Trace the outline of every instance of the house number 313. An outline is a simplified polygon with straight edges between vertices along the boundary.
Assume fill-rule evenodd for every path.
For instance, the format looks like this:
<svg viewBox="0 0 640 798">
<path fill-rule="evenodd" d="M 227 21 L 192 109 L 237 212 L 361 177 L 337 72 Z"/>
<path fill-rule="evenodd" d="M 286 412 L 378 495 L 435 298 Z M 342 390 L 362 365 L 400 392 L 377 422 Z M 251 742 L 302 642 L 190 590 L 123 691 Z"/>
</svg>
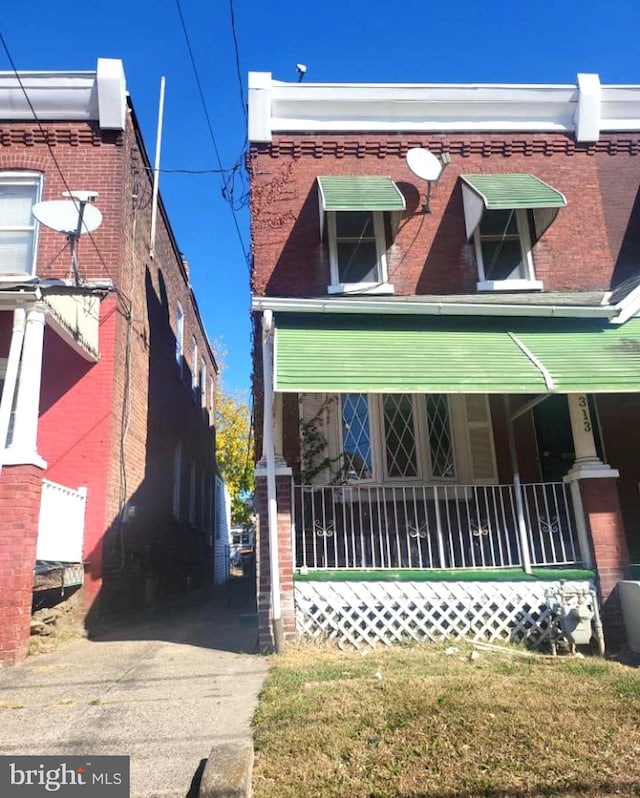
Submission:
<svg viewBox="0 0 640 798">
<path fill-rule="evenodd" d="M 579 396 L 578 401 L 579 406 L 581 410 L 581 414 L 582 418 L 583 428 L 585 432 L 591 432 L 592 429 L 587 399 L 586 396 Z"/>
</svg>

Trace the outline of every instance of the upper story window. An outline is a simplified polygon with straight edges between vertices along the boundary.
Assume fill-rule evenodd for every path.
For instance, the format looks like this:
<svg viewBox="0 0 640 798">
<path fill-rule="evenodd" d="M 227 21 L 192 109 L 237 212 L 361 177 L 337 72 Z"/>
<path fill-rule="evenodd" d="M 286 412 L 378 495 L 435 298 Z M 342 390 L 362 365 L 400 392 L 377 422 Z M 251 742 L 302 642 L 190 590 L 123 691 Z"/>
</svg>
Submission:
<svg viewBox="0 0 640 798">
<path fill-rule="evenodd" d="M 184 327 L 184 313 L 180 303 L 177 303 L 176 310 L 176 329 L 175 333 L 176 343 L 175 355 L 178 366 L 182 368 L 183 358 L 183 349 Z"/>
<path fill-rule="evenodd" d="M 560 207 L 566 206 L 566 199 L 560 192 L 532 175 L 526 174 L 476 174 L 461 176 L 466 230 L 468 238 L 474 241 L 478 271 L 478 291 L 512 290 L 541 290 L 544 284 L 536 278 L 532 247 L 554 220 Z"/>
<path fill-rule="evenodd" d="M 321 235 L 327 232 L 330 260 L 331 282 L 328 288 L 328 293 L 393 293 L 393 288 L 388 281 L 386 250 L 393 237 L 393 230 L 405 208 L 405 199 L 395 184 L 389 177 L 373 175 L 319 176 L 318 181 L 320 200 L 320 219 Z"/>
<path fill-rule="evenodd" d="M 195 390 L 198 384 L 198 348 L 196 338 L 192 337 L 191 347 L 192 351 L 191 384 L 193 389 Z"/>
<path fill-rule="evenodd" d="M 474 241 L 478 266 L 479 286 L 485 285 L 488 289 L 504 281 L 517 281 L 530 283 L 534 289 L 535 275 L 531 248 L 527 210 L 489 210 L 484 213 L 480 222 L 474 233 Z M 509 287 L 513 287 L 513 282 L 509 282 Z"/>
<path fill-rule="evenodd" d="M 35 273 L 37 234 L 37 223 L 32 213 L 32 206 L 41 199 L 42 177 L 39 173 L 19 172 L 0 172 L 0 274 L 26 274 L 31 275 Z"/>
<path fill-rule="evenodd" d="M 200 395 L 201 407 L 204 408 L 206 407 L 206 366 L 204 359 L 202 357 L 200 365 L 199 383 L 200 389 Z"/>
</svg>

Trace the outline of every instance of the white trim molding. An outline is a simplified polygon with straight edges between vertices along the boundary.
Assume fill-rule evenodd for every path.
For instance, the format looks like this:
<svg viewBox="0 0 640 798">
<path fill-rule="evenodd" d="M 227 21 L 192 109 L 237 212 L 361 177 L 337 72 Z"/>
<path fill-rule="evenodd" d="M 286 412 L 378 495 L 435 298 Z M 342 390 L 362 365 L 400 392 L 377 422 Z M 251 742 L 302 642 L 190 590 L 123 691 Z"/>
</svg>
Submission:
<svg viewBox="0 0 640 798">
<path fill-rule="evenodd" d="M 291 83 L 273 80 L 271 73 L 249 72 L 249 138 L 251 142 L 270 142 L 274 133 L 319 131 L 346 132 L 402 131 L 409 132 L 497 131 L 510 132 L 573 132 L 579 142 L 596 142 L 602 132 L 640 130 L 640 85 L 601 85 L 597 74 L 578 74 L 576 84 L 413 84 Z"/>
</svg>

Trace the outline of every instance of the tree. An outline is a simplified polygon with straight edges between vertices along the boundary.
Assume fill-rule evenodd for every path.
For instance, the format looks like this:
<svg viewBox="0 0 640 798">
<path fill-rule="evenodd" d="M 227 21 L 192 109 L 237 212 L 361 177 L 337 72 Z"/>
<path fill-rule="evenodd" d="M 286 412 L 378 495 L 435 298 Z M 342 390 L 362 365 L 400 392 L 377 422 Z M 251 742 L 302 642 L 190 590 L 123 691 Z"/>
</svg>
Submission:
<svg viewBox="0 0 640 798">
<path fill-rule="evenodd" d="M 224 389 L 221 378 L 217 383 L 216 408 L 216 456 L 219 469 L 231 496 L 231 519 L 233 525 L 245 525 L 251 522 L 251 509 L 247 502 L 252 496 L 254 487 L 253 468 L 253 440 L 251 426 L 251 410 L 242 392 L 229 392 Z M 220 343 L 214 346 L 221 375 L 223 370 L 226 353 Z"/>
</svg>

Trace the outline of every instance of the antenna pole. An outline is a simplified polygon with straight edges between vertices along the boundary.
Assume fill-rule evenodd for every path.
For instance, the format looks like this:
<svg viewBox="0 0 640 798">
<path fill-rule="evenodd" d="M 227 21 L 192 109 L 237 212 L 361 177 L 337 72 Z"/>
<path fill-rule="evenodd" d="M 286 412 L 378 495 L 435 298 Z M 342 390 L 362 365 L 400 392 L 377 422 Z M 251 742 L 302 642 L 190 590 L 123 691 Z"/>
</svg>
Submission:
<svg viewBox="0 0 640 798">
<path fill-rule="evenodd" d="M 160 91 L 157 130 L 153 184 L 151 222 L 150 245 L 150 257 L 153 258 L 155 254 L 156 223 L 157 219 L 158 191 L 160 161 L 164 104 L 165 84 L 165 77 L 162 75 L 160 83 Z"/>
</svg>

